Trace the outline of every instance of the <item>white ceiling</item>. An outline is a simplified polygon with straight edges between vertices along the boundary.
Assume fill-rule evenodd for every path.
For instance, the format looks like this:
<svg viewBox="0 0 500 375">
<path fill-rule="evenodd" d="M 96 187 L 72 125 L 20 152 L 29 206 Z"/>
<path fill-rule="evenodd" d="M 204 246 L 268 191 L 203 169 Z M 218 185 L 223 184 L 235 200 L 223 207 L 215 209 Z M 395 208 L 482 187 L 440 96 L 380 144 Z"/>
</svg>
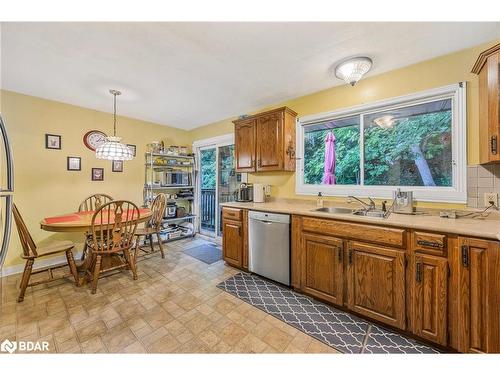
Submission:
<svg viewBox="0 0 500 375">
<path fill-rule="evenodd" d="M 486 42 L 500 37 L 500 23 L 370 23 L 3 23 L 1 35 L 1 82 L 4 89 L 109 112 L 112 108 L 112 99 L 108 92 L 109 87 L 124 91 L 118 102 L 118 114 L 185 129 L 189 129 L 245 113 L 292 98 L 341 84 L 331 73 L 331 66 L 337 61 L 353 55 L 368 55 L 374 60 L 374 68 L 368 75 L 373 75 Z"/>
</svg>

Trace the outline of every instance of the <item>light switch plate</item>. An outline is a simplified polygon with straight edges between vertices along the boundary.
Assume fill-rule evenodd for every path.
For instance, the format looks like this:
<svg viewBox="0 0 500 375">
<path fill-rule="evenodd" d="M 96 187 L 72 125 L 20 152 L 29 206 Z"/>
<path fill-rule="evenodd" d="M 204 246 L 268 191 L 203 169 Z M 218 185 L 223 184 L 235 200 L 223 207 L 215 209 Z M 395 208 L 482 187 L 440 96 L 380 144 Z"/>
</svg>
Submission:
<svg viewBox="0 0 500 375">
<path fill-rule="evenodd" d="M 498 194 L 496 193 L 491 192 L 489 193 L 484 193 L 484 203 L 485 207 L 486 207 L 490 206 L 490 202 L 493 202 L 494 205 L 498 207 Z"/>
</svg>

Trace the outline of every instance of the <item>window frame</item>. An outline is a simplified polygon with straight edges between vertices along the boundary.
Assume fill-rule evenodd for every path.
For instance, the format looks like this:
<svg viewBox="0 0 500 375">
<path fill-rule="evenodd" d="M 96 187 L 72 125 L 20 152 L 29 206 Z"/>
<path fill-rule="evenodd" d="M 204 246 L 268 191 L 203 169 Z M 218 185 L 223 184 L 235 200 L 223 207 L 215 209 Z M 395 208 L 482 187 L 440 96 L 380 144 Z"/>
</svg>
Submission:
<svg viewBox="0 0 500 375">
<path fill-rule="evenodd" d="M 320 192 L 325 196 L 334 196 L 345 197 L 349 195 L 355 195 L 361 197 L 369 196 L 373 198 L 392 199 L 392 192 L 398 188 L 413 191 L 415 199 L 424 201 L 437 202 L 466 203 L 467 199 L 466 180 L 467 159 L 466 130 L 466 82 L 462 82 L 455 84 L 449 85 L 415 93 L 333 111 L 304 116 L 297 119 L 296 129 L 297 161 L 296 183 L 295 190 L 298 195 L 316 195 Z M 452 99 L 452 106 L 452 177 L 453 185 L 449 187 L 400 186 L 364 185 L 364 116 L 371 113 L 402 108 L 443 99 Z M 357 185 L 316 185 L 304 183 L 304 142 L 305 128 L 309 125 L 355 115 L 360 116 L 360 179 L 363 184 Z"/>
</svg>

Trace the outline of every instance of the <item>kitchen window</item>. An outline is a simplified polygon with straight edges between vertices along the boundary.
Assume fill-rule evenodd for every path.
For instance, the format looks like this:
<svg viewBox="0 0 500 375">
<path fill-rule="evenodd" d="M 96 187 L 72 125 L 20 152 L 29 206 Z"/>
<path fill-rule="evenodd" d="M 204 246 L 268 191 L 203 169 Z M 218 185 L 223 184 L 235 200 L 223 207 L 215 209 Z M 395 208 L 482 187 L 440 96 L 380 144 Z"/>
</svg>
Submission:
<svg viewBox="0 0 500 375">
<path fill-rule="evenodd" d="M 296 175 L 296 193 L 302 194 L 340 196 L 354 195 L 381 198 L 390 198 L 394 189 L 413 190 L 415 198 L 430 201 L 441 201 L 462 203 L 466 201 L 465 171 L 466 167 L 465 82 L 423 92 L 332 112 L 299 118 L 297 125 L 297 137 L 298 171 Z"/>
</svg>

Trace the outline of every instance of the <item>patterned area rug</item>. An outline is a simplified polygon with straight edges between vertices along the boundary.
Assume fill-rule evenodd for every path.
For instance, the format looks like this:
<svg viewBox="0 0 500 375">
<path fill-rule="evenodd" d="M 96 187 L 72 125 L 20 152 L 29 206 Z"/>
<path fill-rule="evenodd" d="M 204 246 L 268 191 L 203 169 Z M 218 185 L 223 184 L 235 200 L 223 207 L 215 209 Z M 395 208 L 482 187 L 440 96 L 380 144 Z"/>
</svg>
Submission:
<svg viewBox="0 0 500 375">
<path fill-rule="evenodd" d="M 239 273 L 219 284 L 218 287 L 227 292 L 260 309 L 343 353 L 439 353 L 435 349 L 408 338 L 375 325 L 346 312 L 342 311 L 264 279 L 250 274 Z"/>
<path fill-rule="evenodd" d="M 221 260 L 222 258 L 222 251 L 219 245 L 213 244 L 205 244 L 198 246 L 184 250 L 184 253 L 189 255 L 208 264 L 211 264 Z"/>
</svg>

